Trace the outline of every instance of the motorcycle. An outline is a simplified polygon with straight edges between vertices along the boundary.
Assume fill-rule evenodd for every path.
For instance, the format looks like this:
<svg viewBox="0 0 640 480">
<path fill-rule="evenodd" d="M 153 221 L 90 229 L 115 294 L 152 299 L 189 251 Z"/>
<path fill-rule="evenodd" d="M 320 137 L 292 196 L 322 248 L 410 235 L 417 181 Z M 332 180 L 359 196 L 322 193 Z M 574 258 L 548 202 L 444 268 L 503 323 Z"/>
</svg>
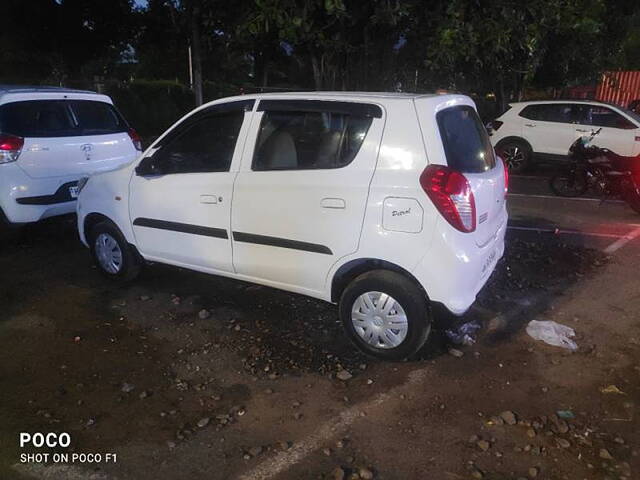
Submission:
<svg viewBox="0 0 640 480">
<path fill-rule="evenodd" d="M 591 191 L 602 198 L 602 202 L 614 197 L 621 197 L 634 210 L 640 214 L 640 156 L 632 157 L 621 156 L 610 150 L 590 144 L 602 129 L 592 131 L 590 135 L 581 137 L 572 144 L 569 150 L 569 158 L 570 162 L 565 169 L 550 179 L 550 188 L 556 195 L 566 197 L 577 197 Z"/>
</svg>

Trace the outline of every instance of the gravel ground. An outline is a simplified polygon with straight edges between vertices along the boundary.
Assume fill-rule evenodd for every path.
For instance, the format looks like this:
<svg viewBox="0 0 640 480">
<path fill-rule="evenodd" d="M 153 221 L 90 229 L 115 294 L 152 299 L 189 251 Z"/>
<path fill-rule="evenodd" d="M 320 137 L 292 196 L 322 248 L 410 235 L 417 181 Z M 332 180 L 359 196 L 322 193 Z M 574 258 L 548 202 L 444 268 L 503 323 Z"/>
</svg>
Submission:
<svg viewBox="0 0 640 480">
<path fill-rule="evenodd" d="M 506 464 L 503 470 L 531 478 L 582 478 L 562 474 L 545 476 L 531 456 L 542 458 L 556 448 L 578 455 L 575 438 L 583 438 L 612 455 L 624 446 L 624 437 L 594 427 L 588 414 L 571 413 L 573 418 L 557 417 L 568 391 L 562 391 L 556 408 L 517 407 L 556 380 L 523 375 L 518 392 L 504 393 L 500 375 L 517 376 L 521 355 L 533 355 L 529 342 L 524 346 L 508 335 L 497 340 L 487 335 L 490 317 L 510 310 L 536 295 L 551 295 L 542 308 L 607 268 L 611 260 L 597 251 L 566 245 L 552 235 L 541 236 L 536 243 L 510 237 L 505 256 L 478 300 L 480 308 L 457 320 L 436 308 L 436 330 L 418 360 L 402 364 L 384 364 L 356 352 L 342 332 L 334 305 L 275 290 L 158 265 L 147 268 L 139 280 L 125 287 L 108 284 L 91 265 L 85 250 L 77 243 L 71 222 L 53 221 L 30 228 L 21 239 L 4 240 L 0 254 L 0 331 L 4 346 L 0 356 L 0 417 L 6 420 L 0 430 L 0 478 L 16 478 L 10 466 L 18 460 L 17 431 L 71 431 L 75 450 L 123 451 L 131 458 L 115 472 L 123 478 L 140 478 L 145 469 L 164 468 L 164 478 L 174 478 L 178 464 L 166 459 L 163 452 L 180 451 L 181 459 L 195 458 L 194 464 L 208 460 L 216 465 L 210 478 L 232 478 L 254 461 L 290 450 L 297 442 L 347 406 L 367 401 L 375 393 L 401 388 L 412 370 L 431 364 L 437 387 L 417 397 L 417 390 L 399 393 L 399 399 L 423 403 L 422 414 L 391 411 L 375 429 L 349 432 L 323 446 L 299 472 L 295 467 L 284 478 L 421 478 L 408 473 L 436 468 L 434 478 L 520 478 L 509 473 L 490 473 L 496 462 Z M 470 320 L 486 324 L 473 349 L 451 345 L 442 330 Z M 631 478 L 629 461 L 615 464 L 600 450 L 590 468 L 599 475 L 585 478 Z M 410 442 L 412 455 L 397 467 L 384 464 L 384 446 L 400 441 Z M 469 409 L 459 396 L 461 379 L 488 396 Z M 432 451 L 423 425 L 434 425 L 443 442 L 452 444 L 451 452 Z M 555 351 L 543 361 L 565 361 L 567 353 Z M 195 470 L 178 478 L 200 478 L 202 471 Z M 506 442 L 514 454 L 508 462 L 502 445 Z M 523 316 L 512 324 L 519 328 L 531 317 Z M 152 453 L 140 454 L 135 447 L 141 443 Z M 448 377 L 457 379 L 445 385 L 440 380 Z M 583 355 L 596 355 L 589 346 Z M 578 342 L 593 340 L 579 336 Z"/>
</svg>

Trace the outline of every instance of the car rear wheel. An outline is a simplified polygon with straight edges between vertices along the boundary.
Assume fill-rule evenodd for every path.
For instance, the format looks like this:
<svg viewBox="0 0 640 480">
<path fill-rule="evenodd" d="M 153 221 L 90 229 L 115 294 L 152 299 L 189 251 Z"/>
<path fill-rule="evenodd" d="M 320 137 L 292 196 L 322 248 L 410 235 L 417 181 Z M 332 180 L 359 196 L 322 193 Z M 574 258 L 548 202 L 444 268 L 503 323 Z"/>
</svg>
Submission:
<svg viewBox="0 0 640 480">
<path fill-rule="evenodd" d="M 427 340 L 431 329 L 431 314 L 428 299 L 420 287 L 404 276 L 396 272 L 381 270 L 376 270 L 361 275 L 351 282 L 343 292 L 339 305 L 340 317 L 347 334 L 357 347 L 367 354 L 386 360 L 402 360 L 410 358 L 417 353 Z"/>
<path fill-rule="evenodd" d="M 496 149 L 497 153 L 503 160 L 511 173 L 519 173 L 525 171 L 530 165 L 532 157 L 532 150 L 526 142 L 515 140 L 507 140 L 499 144 Z"/>
<path fill-rule="evenodd" d="M 142 263 L 137 253 L 126 240 L 118 228 L 112 223 L 108 221 L 97 223 L 91 230 L 90 241 L 90 247 L 92 256 L 96 265 L 103 275 L 115 280 L 126 281 L 134 279 L 139 273 L 141 269 Z"/>
</svg>

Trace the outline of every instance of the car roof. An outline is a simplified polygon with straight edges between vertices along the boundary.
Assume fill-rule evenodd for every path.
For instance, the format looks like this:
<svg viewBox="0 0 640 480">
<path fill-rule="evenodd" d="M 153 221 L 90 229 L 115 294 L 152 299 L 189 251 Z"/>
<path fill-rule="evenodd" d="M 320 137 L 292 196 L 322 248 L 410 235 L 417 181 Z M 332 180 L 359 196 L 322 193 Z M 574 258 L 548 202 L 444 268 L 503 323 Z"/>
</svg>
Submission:
<svg viewBox="0 0 640 480">
<path fill-rule="evenodd" d="M 93 91 L 51 86 L 31 86 L 9 85 L 0 85 L 0 104 L 34 100 L 48 100 L 65 99 L 86 100 L 99 101 L 112 104 L 112 100 L 106 95 Z"/>
<path fill-rule="evenodd" d="M 362 98 L 408 98 L 431 97 L 438 95 L 434 93 L 427 94 L 423 94 L 399 92 L 374 92 L 352 91 L 292 91 L 290 92 L 275 92 L 243 95 L 243 98 L 265 98 L 286 97 L 290 96 L 297 97 L 338 97 L 342 98 L 349 97 L 353 98 L 357 97 Z"/>
<path fill-rule="evenodd" d="M 617 108 L 621 108 L 620 106 L 613 103 L 596 100 L 582 99 L 569 99 L 534 100 L 530 101 L 516 102 L 509 102 L 509 105 L 514 106 L 524 106 L 540 104 L 564 104 L 568 103 L 585 104 L 593 104 L 613 107 Z"/>
<path fill-rule="evenodd" d="M 4 85 L 0 84 L 0 95 L 11 93 L 18 93 L 22 94 L 27 93 L 53 92 L 58 93 L 74 93 L 93 94 L 97 94 L 97 92 L 87 90 L 73 89 L 63 87 L 49 86 L 32 86 L 10 85 Z"/>
<path fill-rule="evenodd" d="M 464 103 L 468 102 L 468 97 L 462 94 L 440 93 L 420 93 L 380 92 L 334 91 L 302 91 L 300 92 L 288 92 L 248 94 L 219 98 L 212 101 L 208 102 L 197 108 L 193 112 L 213 106 L 237 101 L 256 100 L 313 100 L 373 103 L 383 106 L 390 103 L 415 101 L 416 102 L 434 102 L 438 104 L 453 102 L 458 102 L 462 99 L 467 99 Z"/>
</svg>

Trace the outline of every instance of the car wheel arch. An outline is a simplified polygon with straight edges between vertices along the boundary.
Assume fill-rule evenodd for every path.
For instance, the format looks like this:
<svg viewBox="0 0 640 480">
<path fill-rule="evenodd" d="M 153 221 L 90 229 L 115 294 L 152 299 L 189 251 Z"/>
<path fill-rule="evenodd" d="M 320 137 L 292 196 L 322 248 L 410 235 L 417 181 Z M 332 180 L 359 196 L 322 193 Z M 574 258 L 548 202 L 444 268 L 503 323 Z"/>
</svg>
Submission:
<svg viewBox="0 0 640 480">
<path fill-rule="evenodd" d="M 85 216 L 83 227 L 83 232 L 87 240 L 88 240 L 92 229 L 94 226 L 104 221 L 111 223 L 117 226 L 110 218 L 103 214 L 94 212 Z"/>
<path fill-rule="evenodd" d="M 420 282 L 409 271 L 398 265 L 388 261 L 374 258 L 361 258 L 351 260 L 339 267 L 333 276 L 331 284 L 331 303 L 337 303 L 340 299 L 341 295 L 350 282 L 359 276 L 370 271 L 377 270 L 386 270 L 399 273 L 415 283 L 424 293 L 426 299 L 429 300 L 429 296 Z"/>
<path fill-rule="evenodd" d="M 133 244 L 127 237 L 117 223 L 107 216 L 101 213 L 96 212 L 92 212 L 85 217 L 83 226 L 85 238 L 88 244 L 91 240 L 90 237 L 92 228 L 100 223 L 105 222 L 112 224 L 115 228 L 119 230 L 129 245 L 133 250 L 135 254 L 139 259 L 144 260 L 144 257 L 140 253 L 136 245 Z"/>
<path fill-rule="evenodd" d="M 527 140 L 522 137 L 517 136 L 513 135 L 514 136 L 510 136 L 500 139 L 496 145 L 495 148 L 496 152 L 503 144 L 510 142 L 516 142 L 525 144 L 529 149 L 533 153 L 533 149 L 531 145 Z"/>
</svg>

